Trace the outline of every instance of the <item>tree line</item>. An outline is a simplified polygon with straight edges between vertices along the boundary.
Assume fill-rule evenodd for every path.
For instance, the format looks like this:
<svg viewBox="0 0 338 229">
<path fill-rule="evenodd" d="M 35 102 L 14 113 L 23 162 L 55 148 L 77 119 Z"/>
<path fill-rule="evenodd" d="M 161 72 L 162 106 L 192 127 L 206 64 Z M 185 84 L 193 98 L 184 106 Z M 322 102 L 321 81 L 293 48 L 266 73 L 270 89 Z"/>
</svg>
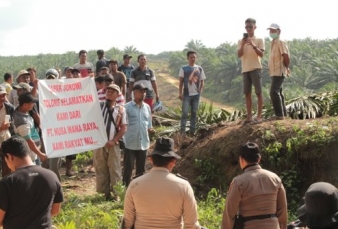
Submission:
<svg viewBox="0 0 338 229">
<path fill-rule="evenodd" d="M 237 56 L 237 43 L 224 43 L 215 48 L 208 48 L 199 40 L 190 40 L 181 51 L 165 51 L 156 55 L 148 54 L 148 62 L 160 61 L 172 76 L 178 77 L 179 68 L 187 63 L 186 54 L 187 50 L 195 50 L 198 54 L 198 58 L 197 63 L 204 68 L 207 78 L 205 85 L 204 96 L 217 102 L 231 104 L 240 107 L 244 104 L 242 89 L 241 61 Z M 328 92 L 336 91 L 338 86 L 338 39 L 316 40 L 309 38 L 304 39 L 294 39 L 287 42 L 291 55 L 291 61 L 290 65 L 291 73 L 291 77 L 287 78 L 284 84 L 285 93 L 287 99 L 292 99 L 315 93 Z M 67 66 L 72 66 L 78 62 L 78 53 L 74 52 L 68 52 L 63 54 L 41 54 L 33 56 L 10 56 L 6 57 L 0 56 L 0 73 L 1 77 L 6 72 L 14 73 L 14 77 L 19 70 L 33 66 L 37 68 L 37 74 L 39 78 L 44 78 L 45 71 L 52 67 L 62 69 Z M 262 60 L 263 68 L 263 92 L 266 104 L 269 104 L 269 98 L 270 78 L 268 74 L 268 62 L 270 43 L 270 38 L 265 38 L 265 52 Z M 142 52 L 133 46 L 128 46 L 121 50 L 114 47 L 105 51 L 105 57 L 112 59 L 116 59 L 121 63 L 123 54 L 126 53 L 133 55 L 132 64 L 137 65 L 137 60 L 136 56 Z M 88 60 L 94 64 L 97 61 L 96 50 L 88 50 Z"/>
</svg>

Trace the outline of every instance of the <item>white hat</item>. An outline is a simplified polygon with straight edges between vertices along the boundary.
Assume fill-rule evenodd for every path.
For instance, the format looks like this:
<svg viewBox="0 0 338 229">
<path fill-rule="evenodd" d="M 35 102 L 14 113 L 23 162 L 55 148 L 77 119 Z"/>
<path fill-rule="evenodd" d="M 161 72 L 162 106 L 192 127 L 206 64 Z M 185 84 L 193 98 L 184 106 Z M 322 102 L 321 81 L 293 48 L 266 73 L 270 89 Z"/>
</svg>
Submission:
<svg viewBox="0 0 338 229">
<path fill-rule="evenodd" d="M 272 23 L 268 29 L 267 27 L 268 31 L 270 29 L 280 29 L 280 26 L 278 24 L 274 23 Z"/>
</svg>

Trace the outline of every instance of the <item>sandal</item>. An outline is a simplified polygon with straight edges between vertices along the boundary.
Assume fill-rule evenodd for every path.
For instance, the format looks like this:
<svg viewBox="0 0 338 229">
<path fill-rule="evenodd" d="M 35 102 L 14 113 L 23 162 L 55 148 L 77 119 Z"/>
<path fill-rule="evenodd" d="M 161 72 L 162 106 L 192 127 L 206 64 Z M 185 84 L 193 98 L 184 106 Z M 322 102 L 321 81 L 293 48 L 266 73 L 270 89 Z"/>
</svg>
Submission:
<svg viewBox="0 0 338 229">
<path fill-rule="evenodd" d="M 244 125 L 248 124 L 254 121 L 251 120 L 246 120 L 243 122 L 243 126 Z"/>
<path fill-rule="evenodd" d="M 252 121 L 255 123 L 262 123 L 263 120 L 261 118 L 259 119 L 256 118 Z"/>
</svg>

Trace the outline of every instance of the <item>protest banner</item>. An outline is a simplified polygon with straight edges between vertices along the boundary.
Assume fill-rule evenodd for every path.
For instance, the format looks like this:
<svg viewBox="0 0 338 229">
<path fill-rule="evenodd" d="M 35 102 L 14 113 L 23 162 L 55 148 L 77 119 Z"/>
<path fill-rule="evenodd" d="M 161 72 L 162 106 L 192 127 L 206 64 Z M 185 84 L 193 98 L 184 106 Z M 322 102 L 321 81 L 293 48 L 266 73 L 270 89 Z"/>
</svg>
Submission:
<svg viewBox="0 0 338 229">
<path fill-rule="evenodd" d="M 46 154 L 50 158 L 65 156 L 79 153 L 103 147 L 106 143 L 107 139 L 105 127 L 101 113 L 94 81 L 93 78 L 88 77 L 86 78 L 63 79 L 49 80 L 39 80 L 38 89 L 39 87 L 39 104 L 42 132 Z"/>
</svg>

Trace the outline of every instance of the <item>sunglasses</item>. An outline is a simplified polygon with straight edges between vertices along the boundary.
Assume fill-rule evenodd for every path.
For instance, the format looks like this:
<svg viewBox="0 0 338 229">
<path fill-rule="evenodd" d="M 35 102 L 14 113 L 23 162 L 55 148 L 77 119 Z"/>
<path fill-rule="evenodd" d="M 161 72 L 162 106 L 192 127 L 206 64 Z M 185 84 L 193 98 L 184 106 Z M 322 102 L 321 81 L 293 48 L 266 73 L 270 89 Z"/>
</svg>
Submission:
<svg viewBox="0 0 338 229">
<path fill-rule="evenodd" d="M 253 29 L 253 26 L 251 25 L 249 26 L 245 26 L 245 29 Z"/>
</svg>

